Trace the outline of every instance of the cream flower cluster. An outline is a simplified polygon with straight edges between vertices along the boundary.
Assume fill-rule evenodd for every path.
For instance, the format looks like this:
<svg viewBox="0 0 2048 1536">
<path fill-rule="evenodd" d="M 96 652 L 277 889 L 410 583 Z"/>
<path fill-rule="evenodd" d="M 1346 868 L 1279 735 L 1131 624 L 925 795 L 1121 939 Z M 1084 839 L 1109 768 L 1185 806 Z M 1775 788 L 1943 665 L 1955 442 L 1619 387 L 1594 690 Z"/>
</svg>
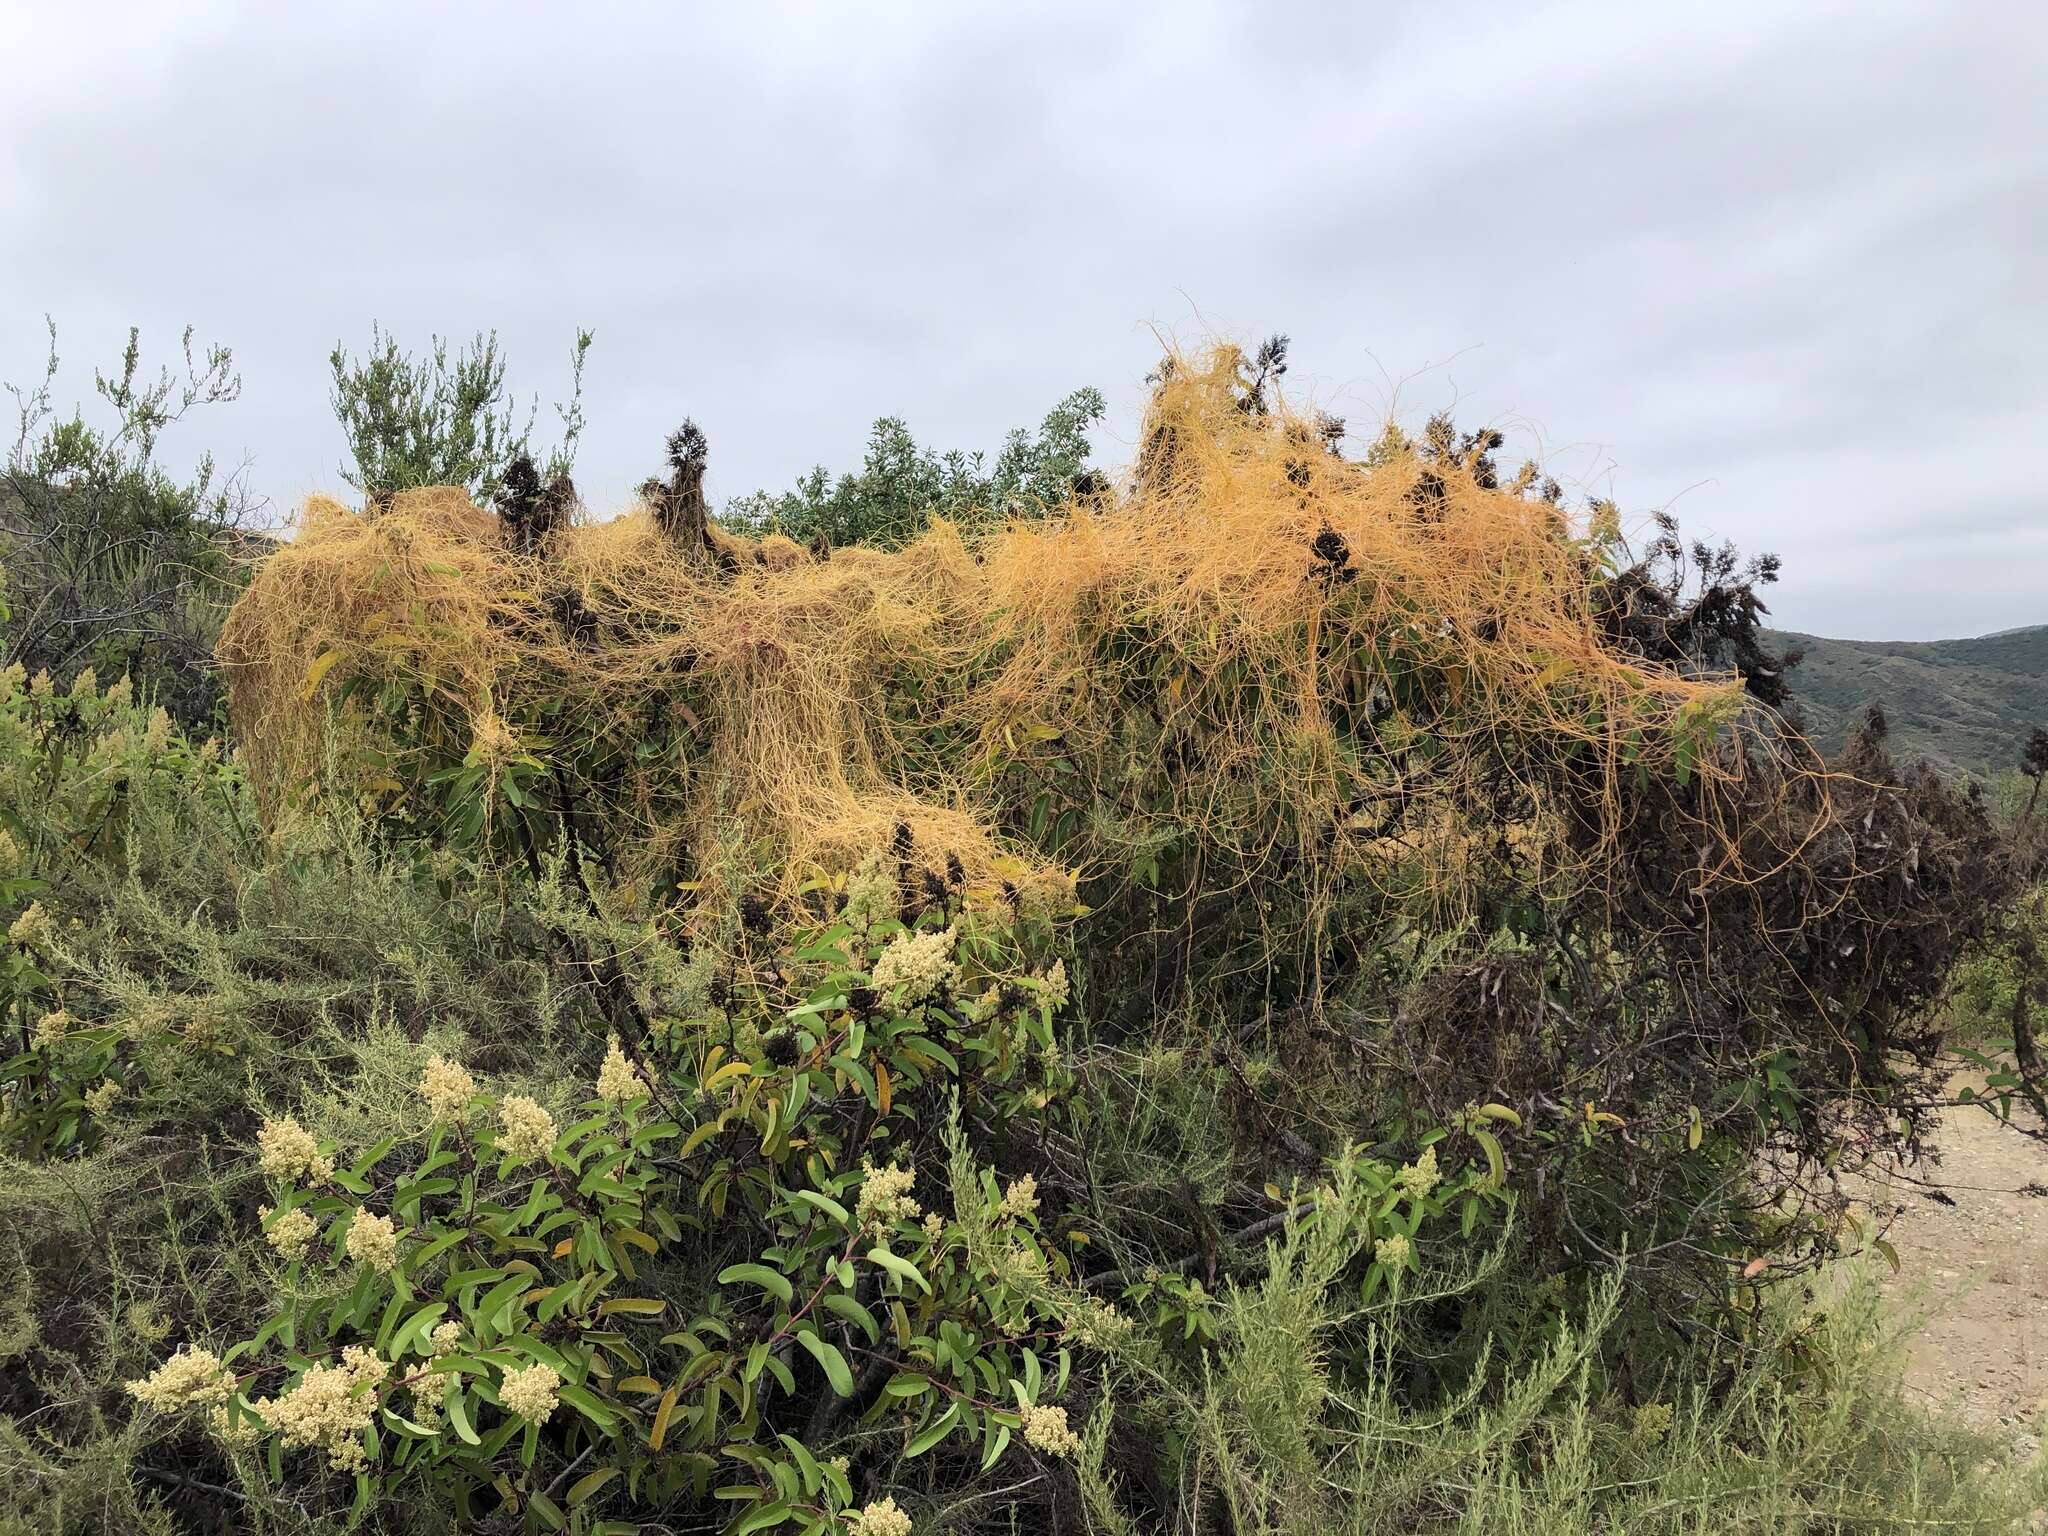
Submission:
<svg viewBox="0 0 2048 1536">
<path fill-rule="evenodd" d="M 258 1134 L 259 1163 L 265 1173 L 287 1182 L 303 1178 L 314 1184 L 324 1184 L 333 1178 L 334 1169 L 331 1159 L 320 1153 L 316 1140 L 291 1117 L 276 1121 L 266 1120 Z"/>
<path fill-rule="evenodd" d="M 426 1103 L 432 1121 L 461 1123 L 477 1090 L 474 1080 L 462 1065 L 435 1054 L 428 1059 L 418 1085 L 418 1092 Z"/>
<path fill-rule="evenodd" d="M 388 1273 L 397 1265 L 397 1233 L 391 1217 L 372 1213 L 365 1208 L 357 1211 L 348 1228 L 346 1246 L 348 1255 L 364 1266 L 380 1274 Z"/>
<path fill-rule="evenodd" d="M 1048 969 L 1037 978 L 1041 996 L 1054 1011 L 1062 1010 L 1070 1000 L 1071 993 L 1069 979 L 1062 959 L 1056 958 Z"/>
<path fill-rule="evenodd" d="M 999 1213 L 1004 1217 L 1021 1218 L 1031 1216 L 1037 1212 L 1039 1205 L 1034 1175 L 1025 1174 L 1006 1189 Z"/>
<path fill-rule="evenodd" d="M 523 1095 L 509 1095 L 500 1104 L 501 1129 L 497 1139 L 497 1149 L 519 1161 L 528 1161 L 547 1158 L 558 1136 L 554 1118 L 533 1098 Z"/>
<path fill-rule="evenodd" d="M 317 1234 L 317 1223 L 303 1208 L 296 1208 L 287 1211 L 272 1221 L 272 1208 L 263 1205 L 259 1210 L 259 1219 L 266 1223 L 265 1237 L 272 1249 L 288 1262 L 304 1258 Z"/>
<path fill-rule="evenodd" d="M 614 1105 L 622 1105 L 647 1093 L 647 1089 L 638 1072 L 623 1050 L 619 1038 L 615 1034 L 609 1037 L 607 1054 L 597 1080 L 598 1098 Z"/>
<path fill-rule="evenodd" d="M 1435 1146 L 1430 1146 L 1414 1164 L 1404 1165 L 1395 1175 L 1394 1184 L 1402 1194 L 1415 1198 L 1426 1197 L 1441 1181 Z"/>
<path fill-rule="evenodd" d="M 915 1174 L 912 1168 L 894 1166 L 878 1169 L 869 1161 L 863 1160 L 865 1176 L 857 1202 L 856 1214 L 862 1225 L 877 1220 L 916 1219 L 921 1213 L 921 1206 L 909 1193 L 914 1184 Z"/>
<path fill-rule="evenodd" d="M 895 880 L 885 867 L 879 854 L 870 854 L 848 878 L 842 914 L 843 921 L 855 929 L 864 932 L 878 922 L 895 914 L 900 903 Z"/>
<path fill-rule="evenodd" d="M 1027 1405 L 1021 1411 L 1024 1434 L 1027 1443 L 1053 1456 L 1064 1457 L 1078 1454 L 1082 1448 L 1082 1439 L 1070 1428 L 1066 1409 L 1059 1407 Z"/>
<path fill-rule="evenodd" d="M 1405 1268 L 1411 1256 L 1412 1246 L 1408 1237 L 1399 1233 L 1377 1240 L 1375 1244 L 1375 1259 L 1388 1270 L 1400 1270 Z"/>
<path fill-rule="evenodd" d="M 222 1403 L 234 1393 L 234 1379 L 212 1351 L 187 1345 L 147 1377 L 126 1383 L 126 1391 L 148 1406 L 163 1413 L 194 1405 Z"/>
<path fill-rule="evenodd" d="M 907 1513 L 899 1509 L 893 1495 L 868 1504 L 850 1518 L 848 1529 L 850 1536 L 910 1536 L 912 1525 Z"/>
<path fill-rule="evenodd" d="M 438 1325 L 431 1331 L 430 1346 L 432 1356 L 437 1358 L 454 1352 L 460 1344 L 463 1330 L 460 1322 L 451 1320 Z"/>
<path fill-rule="evenodd" d="M 8 938 L 25 948 L 46 948 L 54 935 L 53 925 L 46 911 L 39 901 L 32 901 L 8 927 Z"/>
<path fill-rule="evenodd" d="M 253 1402 L 251 1408 L 270 1431 L 280 1434 L 287 1447 L 318 1447 L 326 1451 L 331 1468 L 345 1472 L 362 1471 L 368 1462 L 359 1438 L 372 1423 L 378 1408 L 377 1389 L 385 1379 L 389 1368 L 373 1351 L 355 1346 L 344 1348 L 340 1364 L 310 1366 L 295 1387 L 280 1397 Z"/>
<path fill-rule="evenodd" d="M 33 1033 L 32 1048 L 39 1050 L 48 1049 L 59 1043 L 68 1032 L 73 1021 L 68 1012 L 58 1009 L 43 1014 L 38 1020 Z"/>
<path fill-rule="evenodd" d="M 530 1424 L 539 1425 L 545 1422 L 557 1406 L 560 1377 L 554 1369 L 541 1363 L 506 1373 L 499 1386 L 499 1396 L 504 1407 Z"/>
<path fill-rule="evenodd" d="M 956 938 L 953 929 L 913 934 L 900 934 L 890 941 L 874 964 L 871 984 L 878 990 L 898 990 L 904 1003 L 919 1003 L 958 981 L 958 967 L 951 953 Z"/>
<path fill-rule="evenodd" d="M 111 1079 L 104 1079 L 84 1094 L 85 1108 L 96 1117 L 105 1115 L 122 1092 L 121 1084 Z"/>
</svg>

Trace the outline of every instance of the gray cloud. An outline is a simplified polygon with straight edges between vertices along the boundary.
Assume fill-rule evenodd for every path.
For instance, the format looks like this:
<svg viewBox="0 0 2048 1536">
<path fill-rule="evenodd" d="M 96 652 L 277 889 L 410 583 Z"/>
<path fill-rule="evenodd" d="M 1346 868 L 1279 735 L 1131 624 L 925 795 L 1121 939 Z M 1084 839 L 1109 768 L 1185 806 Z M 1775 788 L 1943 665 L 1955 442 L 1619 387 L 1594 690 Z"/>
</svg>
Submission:
<svg viewBox="0 0 2048 1536">
<path fill-rule="evenodd" d="M 162 350 L 187 320 L 237 350 L 246 398 L 194 432 L 225 458 L 253 455 L 252 481 L 281 507 L 338 481 L 323 359 L 336 338 L 359 347 L 374 317 L 409 339 L 497 327 L 523 389 L 557 391 L 575 325 L 595 326 L 581 483 L 594 503 L 613 501 L 652 467 L 662 435 L 688 412 L 711 433 L 718 494 L 783 483 L 814 461 L 850 464 L 874 415 L 894 411 L 943 445 L 987 445 L 1083 382 L 1113 400 L 1104 453 L 1120 455 L 1162 330 L 1187 340 L 1288 329 L 1298 338 L 1290 386 L 1361 423 L 1453 405 L 1464 421 L 1497 420 L 1572 482 L 1642 508 L 1673 504 L 1690 530 L 1785 555 L 1778 614 L 1791 627 L 1846 635 L 1931 637 L 2047 620 L 2048 523 L 2026 454 L 2048 402 L 2048 292 L 2038 255 L 2048 236 L 2048 14 L 2026 5 L 1742 4 L 1706 6 L 1532 5 L 766 8 L 463 6 L 16 7 L 0 24 L 11 88 L 0 100 L 0 374 L 34 373 L 44 310 L 56 316 L 74 395 L 134 322 Z"/>
</svg>

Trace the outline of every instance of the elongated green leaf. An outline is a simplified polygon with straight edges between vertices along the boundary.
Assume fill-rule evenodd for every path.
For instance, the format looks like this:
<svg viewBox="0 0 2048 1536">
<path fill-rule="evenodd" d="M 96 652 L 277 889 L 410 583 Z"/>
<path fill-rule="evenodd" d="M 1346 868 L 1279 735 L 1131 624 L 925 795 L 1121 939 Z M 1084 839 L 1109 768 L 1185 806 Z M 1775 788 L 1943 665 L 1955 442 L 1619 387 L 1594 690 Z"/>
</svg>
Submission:
<svg viewBox="0 0 2048 1536">
<path fill-rule="evenodd" d="M 902 1280 L 912 1281 L 927 1295 L 931 1294 L 931 1287 L 914 1264 L 879 1245 L 869 1250 L 867 1256 L 870 1260 L 888 1270 Z"/>
<path fill-rule="evenodd" d="M 721 1285 L 743 1282 L 753 1283 L 772 1293 L 786 1304 L 793 1299 L 793 1288 L 789 1280 L 778 1271 L 757 1263 L 743 1263 L 729 1266 L 716 1276 Z"/>
<path fill-rule="evenodd" d="M 811 1332 L 801 1332 L 796 1335 L 797 1340 L 818 1362 L 823 1369 L 835 1393 L 841 1397 L 850 1397 L 854 1389 L 853 1378 L 844 1356 L 836 1346 Z"/>
<path fill-rule="evenodd" d="M 949 1405 L 946 1411 L 930 1426 L 912 1440 L 905 1451 L 905 1459 L 913 1458 L 930 1449 L 946 1437 L 960 1417 L 960 1404 L 956 1401 Z"/>
</svg>

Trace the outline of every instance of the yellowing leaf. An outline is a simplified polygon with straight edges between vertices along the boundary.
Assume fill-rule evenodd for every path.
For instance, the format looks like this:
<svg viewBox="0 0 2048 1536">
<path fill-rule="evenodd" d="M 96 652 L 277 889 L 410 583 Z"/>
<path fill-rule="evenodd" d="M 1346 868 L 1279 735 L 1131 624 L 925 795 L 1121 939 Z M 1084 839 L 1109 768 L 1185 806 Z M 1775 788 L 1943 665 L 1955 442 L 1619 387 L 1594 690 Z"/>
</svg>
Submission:
<svg viewBox="0 0 2048 1536">
<path fill-rule="evenodd" d="M 663 1443 L 677 1398 L 677 1386 L 671 1385 L 663 1395 L 657 1409 L 649 1437 L 649 1448 L 659 1451 Z"/>
<path fill-rule="evenodd" d="M 301 702 L 311 701 L 327 673 L 341 659 L 342 651 L 330 650 L 321 654 L 309 665 L 300 692 Z"/>
</svg>

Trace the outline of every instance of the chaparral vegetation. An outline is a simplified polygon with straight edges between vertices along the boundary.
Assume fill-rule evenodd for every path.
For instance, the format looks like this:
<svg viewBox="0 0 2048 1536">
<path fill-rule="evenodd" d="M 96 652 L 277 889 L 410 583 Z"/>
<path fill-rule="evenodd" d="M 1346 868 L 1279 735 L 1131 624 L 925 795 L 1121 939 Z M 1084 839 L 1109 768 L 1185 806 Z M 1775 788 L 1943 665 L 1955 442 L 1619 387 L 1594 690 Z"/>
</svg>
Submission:
<svg viewBox="0 0 2048 1536">
<path fill-rule="evenodd" d="M 355 500 L 312 499 L 282 540 L 253 534 L 238 486 L 161 469 L 158 435 L 237 387 L 225 351 L 150 386 L 132 346 L 96 428 L 29 393 L 0 488 L 0 992 L 7 1038 L 0 1116 L 0 1529 L 43 1532 L 1124 1533 L 2000 1531 L 2022 1529 L 2044 1479 L 2016 1448 L 1907 1402 L 1875 1272 L 1896 1258 L 1845 1177 L 1913 1157 L 1944 1111 L 2042 1127 L 2041 737 L 2001 795 L 1890 758 L 1875 714 L 1828 760 L 1800 732 L 1796 674 L 1762 629 L 1775 569 L 1498 464 L 1494 431 L 1348 432 L 1284 397 L 1285 340 L 1167 356 L 1122 470 L 1088 463 L 1101 397 L 1082 389 L 991 457 L 929 450 L 885 418 L 862 470 L 712 507 L 705 434 L 683 422 L 631 507 L 595 516 L 571 483 L 581 393 L 544 451 L 508 396 L 494 338 L 411 356 L 379 332 L 366 359 L 332 359 Z M 1988 1073 L 1979 1104 L 1958 1109 L 1948 1081 L 1964 1059 Z"/>
</svg>

